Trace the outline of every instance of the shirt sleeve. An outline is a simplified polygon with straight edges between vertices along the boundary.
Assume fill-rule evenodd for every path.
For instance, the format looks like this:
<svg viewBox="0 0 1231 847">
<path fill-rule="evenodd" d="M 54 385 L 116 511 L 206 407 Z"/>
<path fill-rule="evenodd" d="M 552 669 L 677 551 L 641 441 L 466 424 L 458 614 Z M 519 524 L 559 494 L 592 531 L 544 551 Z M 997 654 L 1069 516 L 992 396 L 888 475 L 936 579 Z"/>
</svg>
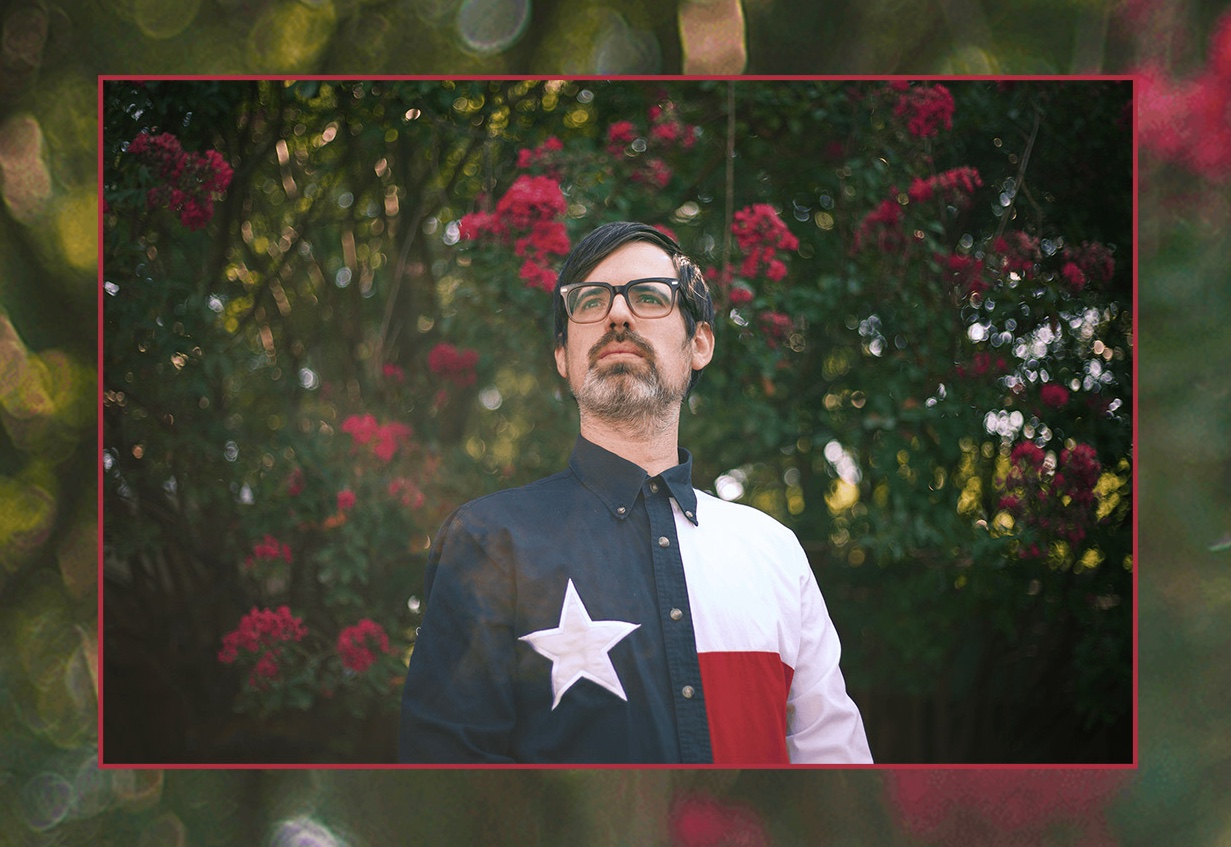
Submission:
<svg viewBox="0 0 1231 847">
<path fill-rule="evenodd" d="M 790 761 L 794 764 L 830 764 L 871 763 L 872 759 L 859 709 L 847 694 L 839 663 L 841 649 L 839 639 L 814 576 L 805 559 L 800 581 L 802 604 L 800 649 L 787 702 L 787 744 Z"/>
<path fill-rule="evenodd" d="M 425 615 L 412 653 L 403 692 L 399 738 L 399 760 L 404 763 L 511 763 L 510 738 L 515 721 L 514 682 L 514 591 L 511 571 L 467 523 L 465 506 L 446 521 L 430 553 L 425 578 Z"/>
</svg>

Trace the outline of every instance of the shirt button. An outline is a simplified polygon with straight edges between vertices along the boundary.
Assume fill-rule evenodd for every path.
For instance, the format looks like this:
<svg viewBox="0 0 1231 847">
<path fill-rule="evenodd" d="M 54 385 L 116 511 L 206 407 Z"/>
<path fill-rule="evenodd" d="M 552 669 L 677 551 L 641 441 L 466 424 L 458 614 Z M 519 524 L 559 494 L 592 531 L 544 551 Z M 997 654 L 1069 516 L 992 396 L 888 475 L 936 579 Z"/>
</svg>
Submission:
<svg viewBox="0 0 1231 847">
<path fill-rule="evenodd" d="M 626 508 L 626 507 L 621 506 L 616 509 L 618 514 L 622 515 L 626 514 L 627 509 Z"/>
<path fill-rule="evenodd" d="M 649 487 L 652 493 L 657 493 L 658 491 L 658 485 L 655 483 L 651 483 Z"/>
<path fill-rule="evenodd" d="M 678 608 L 672 608 L 669 613 L 670 618 L 674 621 L 678 621 L 682 619 L 683 615 L 682 610 Z"/>
<path fill-rule="evenodd" d="M 658 546 L 665 548 L 670 546 L 670 542 L 668 538 L 663 536 L 658 539 Z"/>
<path fill-rule="evenodd" d="M 691 699 L 694 695 L 695 692 L 692 686 L 687 685 L 683 687 L 681 692 L 683 697 L 687 699 Z"/>
<path fill-rule="evenodd" d="M 685 514 L 686 518 L 690 519 L 691 520 L 694 516 L 692 512 L 690 511 L 686 511 Z"/>
</svg>

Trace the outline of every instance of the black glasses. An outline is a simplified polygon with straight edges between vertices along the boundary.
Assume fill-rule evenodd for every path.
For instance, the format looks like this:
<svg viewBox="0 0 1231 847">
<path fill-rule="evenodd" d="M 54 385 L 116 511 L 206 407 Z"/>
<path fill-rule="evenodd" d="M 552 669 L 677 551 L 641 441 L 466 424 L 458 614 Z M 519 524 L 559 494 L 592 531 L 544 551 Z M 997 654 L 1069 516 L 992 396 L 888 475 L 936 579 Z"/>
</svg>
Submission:
<svg viewBox="0 0 1231 847">
<path fill-rule="evenodd" d="M 583 282 L 563 286 L 560 290 L 568 317 L 576 323 L 592 323 L 604 320 L 607 316 L 616 295 L 623 294 L 630 309 L 635 316 L 644 319 L 660 318 L 670 314 L 674 306 L 680 283 L 678 279 L 664 278 L 645 278 L 630 281 L 623 285 L 617 286 L 604 282 Z"/>
</svg>

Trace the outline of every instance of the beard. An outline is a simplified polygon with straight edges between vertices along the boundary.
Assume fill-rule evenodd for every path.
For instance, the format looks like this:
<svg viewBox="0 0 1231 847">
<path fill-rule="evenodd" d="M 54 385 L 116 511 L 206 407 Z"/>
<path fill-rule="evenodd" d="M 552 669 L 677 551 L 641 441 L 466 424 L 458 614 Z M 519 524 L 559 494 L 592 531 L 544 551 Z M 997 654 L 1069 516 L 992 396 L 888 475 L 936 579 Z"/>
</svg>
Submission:
<svg viewBox="0 0 1231 847">
<path fill-rule="evenodd" d="M 580 383 L 570 388 L 582 412 L 610 423 L 635 431 L 648 431 L 668 424 L 674 419 L 673 410 L 679 407 L 687 393 L 690 375 L 686 370 L 679 381 L 663 375 L 652 347 L 639 336 L 627 330 L 613 331 L 604 335 L 589 351 L 587 371 Z M 598 360 L 602 349 L 612 343 L 630 344 L 638 349 L 642 358 L 636 361 L 618 361 L 604 365 Z"/>
</svg>

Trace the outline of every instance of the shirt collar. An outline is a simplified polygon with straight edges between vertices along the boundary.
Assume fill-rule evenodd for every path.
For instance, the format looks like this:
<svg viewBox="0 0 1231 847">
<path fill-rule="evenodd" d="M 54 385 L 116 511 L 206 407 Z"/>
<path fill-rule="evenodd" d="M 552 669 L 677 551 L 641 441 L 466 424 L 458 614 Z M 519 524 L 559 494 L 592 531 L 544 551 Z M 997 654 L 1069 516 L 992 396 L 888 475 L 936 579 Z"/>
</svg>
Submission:
<svg viewBox="0 0 1231 847">
<path fill-rule="evenodd" d="M 638 496 L 649 477 L 643 468 L 591 442 L 579 435 L 568 464 L 582 483 L 599 497 L 616 518 L 623 519 L 630 514 Z M 689 520 L 696 525 L 697 498 L 691 482 L 692 455 L 686 450 L 679 447 L 679 463 L 663 472 L 660 477 Z"/>
</svg>

